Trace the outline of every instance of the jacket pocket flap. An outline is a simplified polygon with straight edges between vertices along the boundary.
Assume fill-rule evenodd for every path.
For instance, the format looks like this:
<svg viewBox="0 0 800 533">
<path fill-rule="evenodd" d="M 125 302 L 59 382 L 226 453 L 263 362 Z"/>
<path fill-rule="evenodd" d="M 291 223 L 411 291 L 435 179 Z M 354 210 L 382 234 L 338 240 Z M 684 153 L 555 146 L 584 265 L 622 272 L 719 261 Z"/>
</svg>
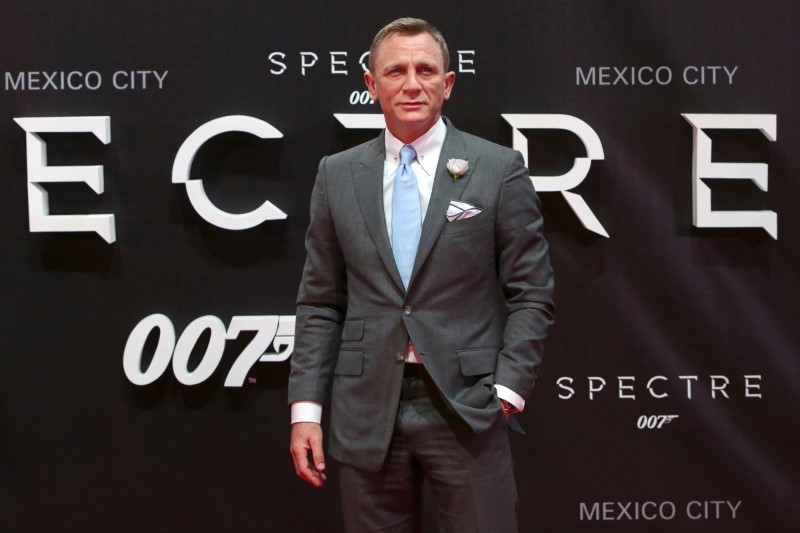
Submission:
<svg viewBox="0 0 800 533">
<path fill-rule="evenodd" d="M 499 348 L 491 348 L 481 348 L 457 351 L 456 354 L 458 358 L 461 369 L 462 375 L 470 376 L 495 373 L 497 358 L 499 352 Z"/>
<path fill-rule="evenodd" d="M 341 340 L 350 341 L 357 341 L 363 338 L 365 323 L 364 319 L 350 319 L 345 321 L 342 329 Z"/>
<path fill-rule="evenodd" d="M 359 350 L 340 350 L 335 370 L 335 375 L 352 376 L 360 376 L 363 372 L 363 366 L 364 352 Z"/>
</svg>

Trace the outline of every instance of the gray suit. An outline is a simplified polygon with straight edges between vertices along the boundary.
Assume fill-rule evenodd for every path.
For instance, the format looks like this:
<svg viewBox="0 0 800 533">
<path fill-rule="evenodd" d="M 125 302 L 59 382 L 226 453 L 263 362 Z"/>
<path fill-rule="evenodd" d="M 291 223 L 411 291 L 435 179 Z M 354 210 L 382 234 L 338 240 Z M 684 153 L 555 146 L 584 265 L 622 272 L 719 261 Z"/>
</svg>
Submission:
<svg viewBox="0 0 800 533">
<path fill-rule="evenodd" d="M 477 436 L 495 426 L 503 417 L 491 384 L 500 383 L 526 398 L 530 394 L 542 357 L 545 335 L 553 320 L 553 281 L 537 198 L 520 153 L 459 131 L 446 119 L 447 130 L 407 294 L 393 258 L 384 216 L 382 182 L 385 154 L 384 136 L 321 160 L 311 202 L 311 220 L 306 239 L 307 257 L 297 303 L 296 341 L 289 384 L 289 403 L 308 399 L 326 405 L 331 414 L 329 452 L 332 458 L 366 471 L 380 470 L 392 437 L 404 371 L 403 355 L 410 337 L 447 405 Z M 464 201 L 484 211 L 468 219 L 448 223 L 445 216 L 450 200 Z M 445 167 L 449 158 L 467 159 L 470 170 L 455 181 Z"/>
</svg>

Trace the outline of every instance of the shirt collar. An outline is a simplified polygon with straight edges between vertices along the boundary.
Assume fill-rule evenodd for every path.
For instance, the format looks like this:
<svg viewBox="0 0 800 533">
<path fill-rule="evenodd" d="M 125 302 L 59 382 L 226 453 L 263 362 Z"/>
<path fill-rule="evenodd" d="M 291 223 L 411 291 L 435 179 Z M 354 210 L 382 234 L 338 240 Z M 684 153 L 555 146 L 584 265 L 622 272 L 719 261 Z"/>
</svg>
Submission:
<svg viewBox="0 0 800 533">
<path fill-rule="evenodd" d="M 417 155 L 416 160 L 422 168 L 429 176 L 433 176 L 435 172 L 441 150 L 446 136 L 447 128 L 441 116 L 433 127 L 410 144 L 414 149 Z M 385 143 L 386 161 L 390 162 L 395 165 L 399 165 L 399 153 L 402 147 L 406 144 L 399 140 L 386 128 Z"/>
</svg>

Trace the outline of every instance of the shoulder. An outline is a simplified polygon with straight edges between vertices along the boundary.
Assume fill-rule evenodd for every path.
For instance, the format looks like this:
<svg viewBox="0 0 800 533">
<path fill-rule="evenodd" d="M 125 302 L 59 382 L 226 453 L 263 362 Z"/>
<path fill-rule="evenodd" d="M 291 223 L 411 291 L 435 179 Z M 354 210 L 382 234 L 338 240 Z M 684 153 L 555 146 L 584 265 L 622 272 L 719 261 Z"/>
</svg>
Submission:
<svg viewBox="0 0 800 533">
<path fill-rule="evenodd" d="M 483 155 L 505 159 L 514 158 L 519 152 L 510 148 L 468 133 L 462 133 L 465 137 L 465 143 L 469 149 L 471 149 Z"/>
<path fill-rule="evenodd" d="M 510 175 L 523 174 L 527 175 L 523 155 L 518 151 L 457 129 L 448 122 L 448 137 L 445 142 L 445 149 L 446 157 L 458 156 L 477 163 L 477 170 L 488 182 L 499 184 Z"/>
<path fill-rule="evenodd" d="M 458 129 L 447 119 L 448 132 L 452 137 L 454 144 L 462 144 L 467 152 L 472 154 L 476 154 L 483 158 L 484 157 L 494 158 L 498 160 L 508 161 L 522 156 L 518 151 L 466 132 Z"/>
<path fill-rule="evenodd" d="M 322 159 L 321 165 L 325 165 L 327 169 L 334 170 L 350 168 L 352 164 L 361 161 L 367 162 L 379 158 L 383 159 L 385 153 L 383 133 L 376 138 L 340 152 L 329 155 Z"/>
</svg>

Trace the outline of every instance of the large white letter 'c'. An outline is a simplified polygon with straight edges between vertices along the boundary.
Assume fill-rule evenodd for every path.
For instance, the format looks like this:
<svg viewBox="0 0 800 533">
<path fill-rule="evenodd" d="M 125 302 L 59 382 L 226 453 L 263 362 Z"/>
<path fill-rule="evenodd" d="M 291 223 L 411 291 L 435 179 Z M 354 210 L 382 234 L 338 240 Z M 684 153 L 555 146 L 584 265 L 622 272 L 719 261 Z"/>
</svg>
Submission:
<svg viewBox="0 0 800 533">
<path fill-rule="evenodd" d="M 270 138 L 283 138 L 282 133 L 267 122 L 252 117 L 241 115 L 232 115 L 212 120 L 202 125 L 189 135 L 177 152 L 172 171 L 172 183 L 185 183 L 189 200 L 198 214 L 208 222 L 223 229 L 240 230 L 252 228 L 267 220 L 287 219 L 287 214 L 267 200 L 258 208 L 248 213 L 234 214 L 223 211 L 216 207 L 207 196 L 201 179 L 191 179 L 190 174 L 192 162 L 199 148 L 212 137 L 227 132 L 242 132 L 249 133 L 263 139 Z"/>
</svg>

